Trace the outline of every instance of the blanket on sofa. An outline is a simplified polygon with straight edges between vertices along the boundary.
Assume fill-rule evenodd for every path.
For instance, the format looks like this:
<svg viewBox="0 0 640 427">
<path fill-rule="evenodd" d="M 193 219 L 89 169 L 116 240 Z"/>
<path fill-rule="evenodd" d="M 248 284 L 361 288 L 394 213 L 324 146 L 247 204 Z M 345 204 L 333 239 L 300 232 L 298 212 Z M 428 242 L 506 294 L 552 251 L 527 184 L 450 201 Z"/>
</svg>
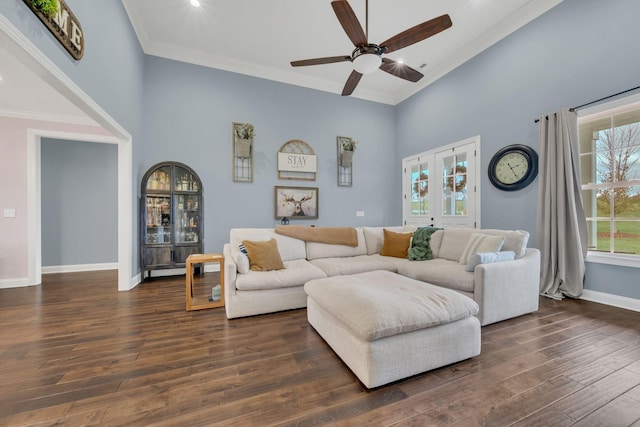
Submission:
<svg viewBox="0 0 640 427">
<path fill-rule="evenodd" d="M 408 251 L 408 259 L 411 261 L 417 261 L 428 260 L 433 258 L 430 246 L 430 240 L 431 236 L 435 231 L 440 230 L 440 228 L 428 227 L 421 227 L 416 230 L 413 235 L 411 246 Z"/>
<path fill-rule="evenodd" d="M 290 225 L 286 226 L 275 226 L 276 233 L 306 241 L 329 244 L 335 244 L 358 247 L 358 239 L 356 229 L 352 227 L 315 227 L 303 226 Z"/>
</svg>

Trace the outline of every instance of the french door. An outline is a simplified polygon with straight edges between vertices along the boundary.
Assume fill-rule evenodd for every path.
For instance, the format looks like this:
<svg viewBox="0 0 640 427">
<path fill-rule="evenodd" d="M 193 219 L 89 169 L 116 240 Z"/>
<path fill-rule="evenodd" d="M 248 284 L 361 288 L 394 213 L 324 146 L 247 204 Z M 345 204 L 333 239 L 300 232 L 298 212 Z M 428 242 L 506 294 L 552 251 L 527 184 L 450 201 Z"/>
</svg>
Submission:
<svg viewBox="0 0 640 427">
<path fill-rule="evenodd" d="M 480 160 L 478 154 L 480 150 L 480 137 L 476 136 L 453 144 L 403 159 L 403 224 L 416 226 L 457 227 L 476 228 L 480 227 L 479 190 L 479 180 Z"/>
</svg>

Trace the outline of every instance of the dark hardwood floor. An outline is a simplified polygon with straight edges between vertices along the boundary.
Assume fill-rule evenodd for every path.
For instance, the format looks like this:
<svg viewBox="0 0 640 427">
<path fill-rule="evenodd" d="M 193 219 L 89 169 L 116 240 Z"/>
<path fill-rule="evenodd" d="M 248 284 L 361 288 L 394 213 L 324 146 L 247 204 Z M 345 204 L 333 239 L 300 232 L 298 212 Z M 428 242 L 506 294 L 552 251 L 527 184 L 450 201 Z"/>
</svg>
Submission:
<svg viewBox="0 0 640 427">
<path fill-rule="evenodd" d="M 230 425 L 237 426 L 288 425 L 506 426 L 619 426 L 640 425 L 640 314 L 584 301 L 542 299 L 539 312 L 483 327 L 481 356 L 367 392 L 306 321 L 305 309 L 228 321 L 222 308 L 193 312 L 185 312 L 184 276 L 148 280 L 130 292 L 117 292 L 116 271 L 45 275 L 43 286 L 0 290 L 0 425 L 117 425 Z M 213 281 L 215 273 L 207 273 L 204 279 Z"/>
</svg>

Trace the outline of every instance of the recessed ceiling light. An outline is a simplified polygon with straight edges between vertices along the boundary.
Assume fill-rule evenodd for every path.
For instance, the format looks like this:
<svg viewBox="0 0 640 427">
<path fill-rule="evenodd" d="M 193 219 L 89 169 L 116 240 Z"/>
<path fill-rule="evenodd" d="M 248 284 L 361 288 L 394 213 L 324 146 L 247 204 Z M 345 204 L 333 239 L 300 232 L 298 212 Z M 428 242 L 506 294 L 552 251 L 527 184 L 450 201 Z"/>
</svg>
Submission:
<svg viewBox="0 0 640 427">
<path fill-rule="evenodd" d="M 400 64 L 404 64 L 404 60 L 402 59 L 400 59 L 396 62 Z"/>
<path fill-rule="evenodd" d="M 200 1 L 198 0 L 190 0 L 191 5 L 194 7 L 200 7 Z"/>
</svg>

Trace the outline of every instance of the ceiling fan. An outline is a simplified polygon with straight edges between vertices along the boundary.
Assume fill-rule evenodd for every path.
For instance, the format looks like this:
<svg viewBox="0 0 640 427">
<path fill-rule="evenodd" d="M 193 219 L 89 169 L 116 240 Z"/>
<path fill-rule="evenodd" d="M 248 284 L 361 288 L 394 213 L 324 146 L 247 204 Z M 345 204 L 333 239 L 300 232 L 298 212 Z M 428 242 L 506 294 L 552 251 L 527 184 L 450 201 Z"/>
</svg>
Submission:
<svg viewBox="0 0 640 427">
<path fill-rule="evenodd" d="M 354 68 L 343 89 L 342 95 L 347 96 L 353 93 L 363 74 L 371 73 L 378 68 L 390 74 L 415 83 L 422 78 L 423 74 L 408 66 L 388 58 L 382 58 L 383 54 L 389 53 L 422 41 L 451 27 L 452 23 L 450 16 L 446 14 L 419 24 L 392 37 L 380 44 L 372 44 L 368 42 L 368 0 L 366 0 L 366 34 L 363 30 L 353 10 L 347 0 L 335 0 L 330 3 L 339 21 L 355 48 L 350 56 L 336 56 L 294 61 L 290 62 L 293 67 L 315 65 L 351 61 Z"/>
</svg>

